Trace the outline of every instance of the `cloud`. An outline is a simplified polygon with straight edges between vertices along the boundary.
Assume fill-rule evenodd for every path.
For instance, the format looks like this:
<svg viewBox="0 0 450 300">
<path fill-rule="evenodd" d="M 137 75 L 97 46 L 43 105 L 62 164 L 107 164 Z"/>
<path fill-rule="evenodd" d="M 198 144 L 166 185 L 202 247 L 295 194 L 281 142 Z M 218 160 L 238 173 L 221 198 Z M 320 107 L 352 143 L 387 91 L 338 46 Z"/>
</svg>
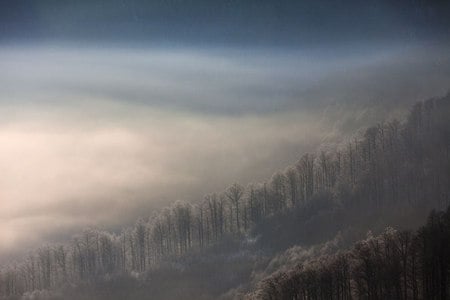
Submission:
<svg viewBox="0 0 450 300">
<path fill-rule="evenodd" d="M 416 49 L 391 50 L 382 52 L 332 56 L 296 50 L 174 49 L 77 48 L 49 46 L 14 46 L 0 48 L 0 157 L 0 257 L 22 252 L 43 242 L 62 240 L 83 227 L 94 225 L 115 230 L 176 200 L 199 201 L 205 193 L 221 190 L 234 181 L 245 183 L 263 180 L 274 172 L 296 161 L 302 153 L 314 150 L 320 143 L 337 141 L 357 128 L 405 111 L 412 101 L 444 93 L 450 85 L 449 61 L 438 49 L 429 52 L 428 56 Z M 377 100 L 393 101 L 389 107 Z M 419 81 L 424 76 L 429 80 Z"/>
<path fill-rule="evenodd" d="M 309 136 L 296 133 L 302 131 L 298 122 L 287 123 L 286 116 L 273 116 L 269 118 L 248 117 L 214 118 L 158 111 L 147 107 L 126 105 L 123 109 L 125 116 L 137 116 L 135 120 L 102 121 L 97 125 L 94 112 L 86 118 L 70 116 L 73 111 L 65 108 L 52 117 L 42 119 L 35 109 L 26 117 L 16 119 L 0 127 L 0 143 L 6 145 L 0 149 L 0 167 L 2 174 L 0 189 L 4 200 L 0 204 L 0 237 L 3 247 L 14 247 L 34 241 L 46 236 L 87 226 L 121 227 L 139 216 L 146 217 L 155 209 L 178 199 L 193 201 L 201 199 L 204 193 L 220 189 L 235 180 L 245 180 L 260 179 L 274 169 L 274 165 L 263 163 L 271 159 L 277 164 L 286 159 L 283 152 L 279 158 L 272 158 L 295 134 L 300 139 L 306 140 Z M 103 111 L 100 107 L 96 107 L 101 120 Z M 303 126 L 309 126 L 307 117 Z"/>
</svg>

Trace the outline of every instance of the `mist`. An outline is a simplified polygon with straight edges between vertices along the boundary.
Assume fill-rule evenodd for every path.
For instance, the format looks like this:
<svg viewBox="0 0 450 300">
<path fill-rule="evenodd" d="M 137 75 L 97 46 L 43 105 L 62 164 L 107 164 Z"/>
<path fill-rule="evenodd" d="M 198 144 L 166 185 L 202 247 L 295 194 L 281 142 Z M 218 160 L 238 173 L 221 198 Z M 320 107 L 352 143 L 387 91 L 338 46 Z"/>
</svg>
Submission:
<svg viewBox="0 0 450 300">
<path fill-rule="evenodd" d="M 0 258 L 5 259 L 46 242 L 63 241 L 81 229 L 91 226 L 115 230 L 133 222 L 139 217 L 147 217 L 159 209 L 178 200 L 197 202 L 207 193 L 223 189 L 232 182 L 248 183 L 260 181 L 297 160 L 302 153 L 333 144 L 354 133 L 356 129 L 404 115 L 413 102 L 446 93 L 450 83 L 450 60 L 441 47 L 405 46 L 387 47 L 381 51 L 364 48 L 344 51 L 331 55 L 331 51 L 314 51 L 298 49 L 191 47 L 77 47 L 61 44 L 4 45 L 0 50 L 0 98 L 2 118 L 0 122 L 0 166 L 2 171 L 1 190 Z"/>
<path fill-rule="evenodd" d="M 224 1 L 130 0 L 90 1 L 23 0 L 0 3 L 0 300 L 121 299 L 223 299 L 442 299 L 450 297 L 450 259 L 450 155 L 450 3 L 446 1 L 407 0 L 353 1 L 230 0 Z"/>
</svg>

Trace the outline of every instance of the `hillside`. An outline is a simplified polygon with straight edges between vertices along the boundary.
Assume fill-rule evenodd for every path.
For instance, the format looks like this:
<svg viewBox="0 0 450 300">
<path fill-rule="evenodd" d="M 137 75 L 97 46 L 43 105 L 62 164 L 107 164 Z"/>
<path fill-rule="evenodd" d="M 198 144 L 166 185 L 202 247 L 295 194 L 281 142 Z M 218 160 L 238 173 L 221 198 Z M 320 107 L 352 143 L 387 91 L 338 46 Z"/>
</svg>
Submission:
<svg viewBox="0 0 450 300">
<path fill-rule="evenodd" d="M 449 279 L 450 263 L 448 256 L 450 252 L 450 206 L 445 212 L 432 211 L 429 216 L 426 225 L 414 232 L 408 231 L 397 231 L 388 227 L 380 236 L 374 236 L 369 232 L 367 238 L 356 243 L 350 250 L 314 256 L 305 256 L 302 262 L 290 267 L 286 270 L 275 272 L 260 282 L 256 291 L 248 295 L 247 299 L 447 299 L 450 292 L 450 283 Z"/>
<path fill-rule="evenodd" d="M 448 214 L 433 214 L 425 227 L 415 234 L 383 230 L 388 226 L 398 229 L 415 229 L 422 224 L 432 209 L 445 209 L 450 202 L 450 94 L 440 99 L 432 99 L 415 104 L 406 120 L 383 123 L 369 129 L 336 147 L 317 153 L 303 154 L 297 163 L 275 174 L 267 181 L 244 187 L 237 183 L 231 185 L 224 191 L 206 195 L 203 200 L 196 203 L 177 202 L 145 220 L 138 220 L 133 227 L 124 229 L 121 233 L 112 233 L 90 228 L 74 237 L 71 243 L 60 245 L 45 245 L 20 261 L 3 267 L 0 274 L 0 294 L 3 299 L 81 299 L 143 299 L 152 294 L 152 299 L 194 299 L 241 298 L 245 295 L 257 299 L 330 299 L 336 295 L 337 299 L 349 299 L 353 292 L 348 292 L 350 281 L 356 286 L 357 297 L 364 299 L 410 299 L 448 297 L 448 282 L 443 279 L 449 273 L 446 255 L 434 256 L 435 246 L 422 246 L 423 253 L 439 258 L 438 265 L 442 266 L 440 291 L 435 290 L 434 269 L 419 276 L 432 278 L 419 286 L 413 286 L 419 280 L 405 283 L 406 274 L 405 267 L 381 275 L 388 283 L 395 279 L 398 284 L 387 290 L 386 283 L 365 278 L 368 271 L 363 268 L 365 254 L 378 255 L 376 245 L 383 247 L 397 247 L 400 242 L 432 237 L 435 229 L 433 220 L 448 227 Z M 327 285 L 326 280 L 333 280 L 331 268 L 337 268 L 337 276 L 346 270 L 350 256 L 355 260 L 349 272 L 338 287 Z M 401 265 L 400 256 L 391 257 L 384 249 L 382 260 L 373 264 L 392 265 L 390 259 Z M 368 229 L 375 233 L 385 232 L 379 237 L 371 236 L 353 246 L 354 242 L 366 236 Z M 301 280 L 311 281 L 315 284 L 312 288 Z M 423 254 L 420 258 L 423 266 L 427 264 Z M 279 261 L 287 253 L 290 258 Z M 410 261 L 414 256 L 405 257 Z"/>
</svg>

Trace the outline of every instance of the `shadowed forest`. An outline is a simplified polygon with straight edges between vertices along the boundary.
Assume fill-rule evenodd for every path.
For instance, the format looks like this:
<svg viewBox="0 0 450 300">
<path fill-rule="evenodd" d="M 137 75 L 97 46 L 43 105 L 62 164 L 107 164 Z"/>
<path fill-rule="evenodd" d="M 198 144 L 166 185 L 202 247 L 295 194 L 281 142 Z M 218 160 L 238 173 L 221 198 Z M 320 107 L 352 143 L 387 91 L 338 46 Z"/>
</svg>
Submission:
<svg viewBox="0 0 450 300">
<path fill-rule="evenodd" d="M 397 231 L 388 227 L 381 235 L 373 236 L 370 232 L 367 238 L 356 243 L 350 250 L 342 251 L 332 255 L 321 255 L 305 261 L 287 270 L 278 272 L 263 280 L 255 292 L 248 296 L 248 299 L 448 299 L 449 285 L 448 276 L 450 265 L 448 258 L 450 250 L 450 208 L 445 212 L 432 211 L 428 218 L 426 225 L 414 232 L 408 231 Z"/>
<path fill-rule="evenodd" d="M 110 232 L 89 228 L 75 236 L 70 243 L 45 245 L 20 260 L 2 267 L 0 274 L 0 294 L 3 299 L 148 299 L 321 299 L 449 299 L 450 291 L 450 181 L 450 95 L 416 103 L 404 120 L 386 122 L 367 129 L 331 148 L 301 156 L 296 163 L 276 173 L 266 181 L 245 186 L 235 183 L 223 191 L 205 195 L 203 200 L 195 203 L 178 202 L 145 219 L 138 219 L 134 225 L 119 232 Z"/>
</svg>

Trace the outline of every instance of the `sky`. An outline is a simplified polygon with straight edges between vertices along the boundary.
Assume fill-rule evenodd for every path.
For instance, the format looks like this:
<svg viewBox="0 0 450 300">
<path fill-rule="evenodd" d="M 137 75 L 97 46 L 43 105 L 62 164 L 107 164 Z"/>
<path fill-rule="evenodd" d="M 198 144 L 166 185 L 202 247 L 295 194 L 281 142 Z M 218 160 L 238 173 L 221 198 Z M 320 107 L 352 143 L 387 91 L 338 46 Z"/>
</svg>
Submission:
<svg viewBox="0 0 450 300">
<path fill-rule="evenodd" d="M 362 4 L 357 1 L 212 1 L 2 1 L 0 11 L 0 262 L 45 243 L 63 241 L 89 225 L 116 231 L 140 217 L 145 218 L 176 200 L 200 201 L 205 193 L 220 191 L 233 182 L 245 184 L 264 180 L 293 163 L 305 152 L 331 147 L 366 126 L 404 115 L 415 101 L 446 94 L 450 88 L 450 74 L 448 1 L 369 1 Z"/>
</svg>

